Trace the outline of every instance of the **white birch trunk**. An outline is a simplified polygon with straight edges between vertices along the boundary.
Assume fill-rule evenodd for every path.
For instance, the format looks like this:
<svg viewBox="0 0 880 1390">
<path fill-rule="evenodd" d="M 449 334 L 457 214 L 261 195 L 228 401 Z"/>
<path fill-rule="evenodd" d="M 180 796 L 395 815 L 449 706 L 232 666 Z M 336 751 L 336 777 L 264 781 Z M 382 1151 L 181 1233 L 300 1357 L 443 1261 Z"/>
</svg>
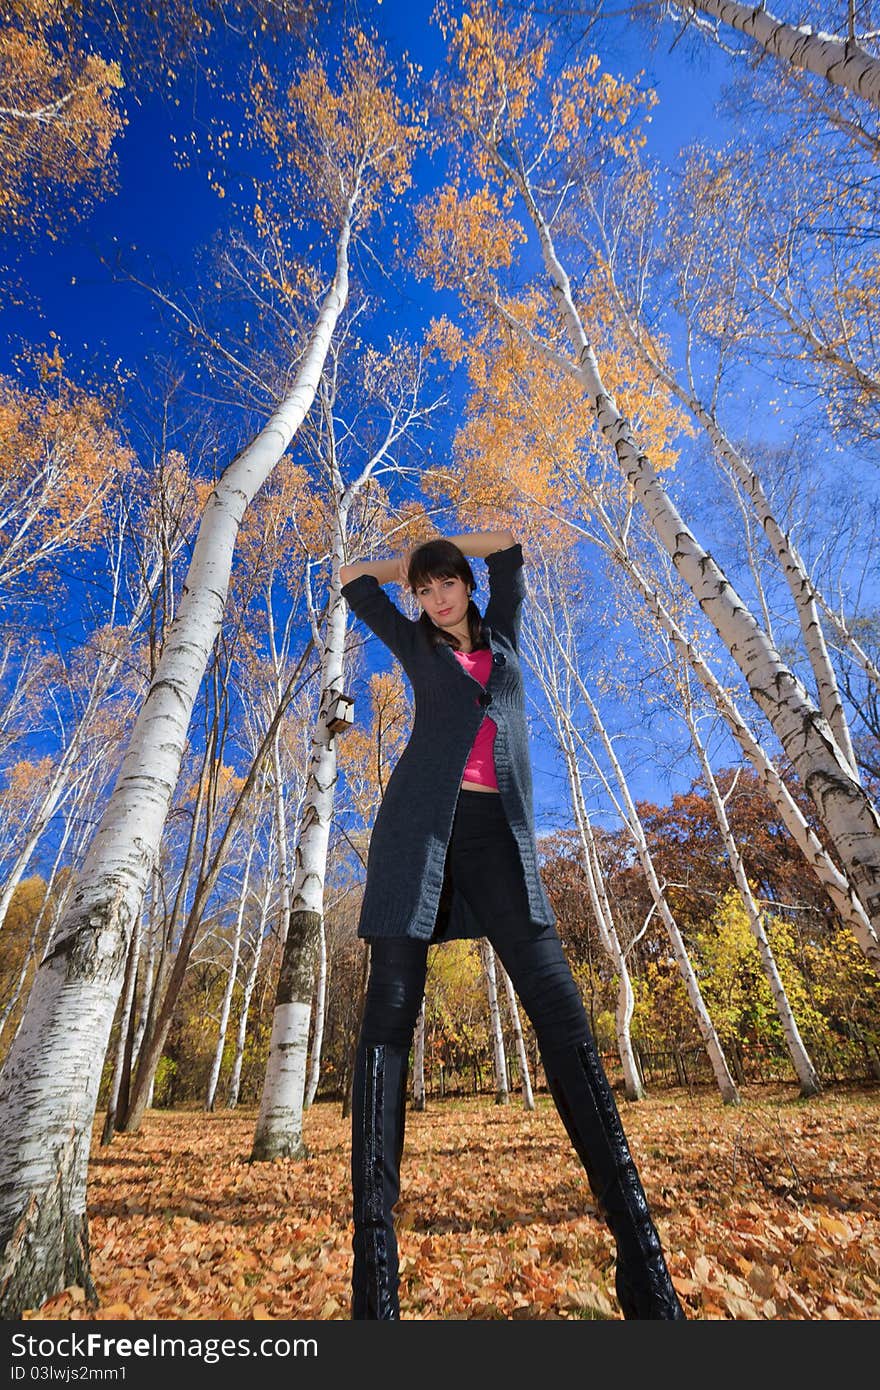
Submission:
<svg viewBox="0 0 880 1390">
<path fill-rule="evenodd" d="M 646 364 L 661 383 L 688 409 L 704 428 L 717 454 L 743 486 L 782 572 L 792 596 L 806 650 L 814 675 L 820 710 L 831 729 L 841 754 L 853 779 L 859 781 L 855 754 L 835 672 L 831 660 L 817 606 L 817 590 L 797 549 L 776 518 L 759 477 L 717 424 L 713 414 L 692 394 L 682 387 L 674 373 L 665 367 L 648 348 L 627 314 L 617 290 L 613 285 L 613 292 L 633 340 Z"/>
<path fill-rule="evenodd" d="M 730 865 L 747 917 L 750 930 L 757 944 L 762 967 L 770 987 L 790 1057 L 800 1084 L 801 1096 L 808 1097 L 818 1094 L 821 1088 L 818 1077 L 802 1039 L 764 927 L 762 915 L 754 896 L 727 813 L 726 806 L 716 781 L 690 705 L 687 694 L 683 702 L 683 716 L 690 732 L 708 790 Z"/>
<path fill-rule="evenodd" d="M 337 768 L 335 734 L 327 727 L 333 704 L 343 688 L 343 659 L 347 609 L 340 593 L 339 578 L 345 517 L 342 511 L 337 523 L 321 672 L 321 696 L 312 738 L 310 763 L 297 846 L 290 918 L 279 977 L 268 1061 L 251 1157 L 252 1161 L 271 1160 L 280 1156 L 299 1158 L 309 1153 L 302 1138 L 302 1127 L 308 1036 L 320 926 L 323 916 L 323 898 Z"/>
<path fill-rule="evenodd" d="M 83 1283 L 91 1293 L 86 1216 L 86 1171 L 101 1068 L 123 978 L 131 931 L 138 915 L 179 774 L 192 709 L 223 614 L 237 535 L 245 510 L 283 456 L 313 400 L 333 330 L 347 298 L 350 225 L 346 219 L 337 244 L 336 270 L 290 392 L 257 436 L 224 471 L 206 504 L 180 603 L 149 690 L 133 730 L 118 778 L 81 870 L 72 903 L 60 927 L 52 951 L 40 967 L 20 1026 L 0 1076 L 0 1316 L 14 1317 L 73 1283 Z"/>
<path fill-rule="evenodd" d="M 0 929 L 4 924 L 12 898 L 43 835 L 61 805 L 73 789 L 76 806 L 81 804 L 88 789 L 96 781 L 96 768 L 87 766 L 76 774 L 76 763 L 82 759 L 91 727 L 123 662 L 123 655 L 111 655 L 102 659 L 92 678 L 85 703 L 75 728 L 71 731 L 39 805 L 29 817 L 25 840 L 6 872 L 0 895 Z M 143 587 L 127 623 L 128 634 L 132 639 L 142 620 L 157 573 L 155 567 L 144 578 Z M 110 615 L 115 612 L 117 594 L 115 585 Z M 112 756 L 109 748 L 104 755 L 109 760 Z"/>
<path fill-rule="evenodd" d="M 155 975 L 155 965 L 157 925 L 160 919 L 161 878 L 157 867 L 153 869 L 149 919 L 147 927 L 147 944 L 143 984 L 141 992 L 140 1006 L 133 1039 L 132 1058 L 137 1059 L 143 1041 L 151 1005 Z"/>
<path fill-rule="evenodd" d="M 495 1103 L 505 1105 L 509 1103 L 509 1084 L 504 1046 L 503 1031 L 498 996 L 494 952 L 490 942 L 482 936 L 479 944 L 489 1007 L 490 1021 L 490 1035 L 492 1043 L 495 1084 Z"/>
<path fill-rule="evenodd" d="M 625 953 L 621 946 L 606 889 L 591 823 L 584 800 L 580 773 L 568 730 L 560 729 L 576 822 L 581 843 L 583 864 L 591 903 L 601 944 L 611 960 L 617 979 L 617 996 L 615 1014 L 616 1041 L 622 1067 L 626 1099 L 635 1102 L 644 1099 L 644 1090 L 634 1053 L 631 1035 L 631 1023 L 634 1010 L 634 996 Z M 557 711 L 561 710 L 561 704 L 554 701 Z M 557 713 L 557 726 L 561 719 Z"/>
<path fill-rule="evenodd" d="M 658 879 L 643 827 L 622 768 L 615 754 L 613 745 L 596 707 L 578 674 L 575 670 L 573 675 L 591 715 L 614 773 L 623 802 L 620 814 L 633 840 L 654 903 L 666 930 L 720 1093 L 725 1104 L 739 1104 L 737 1088 L 728 1068 L 725 1055 L 701 991 L 684 942 Z M 610 795 L 611 789 L 598 762 L 588 747 L 587 753 Z"/>
<path fill-rule="evenodd" d="M 267 871 L 256 936 L 253 945 L 251 962 L 245 977 L 242 995 L 242 1000 L 236 1033 L 236 1050 L 227 1095 L 227 1109 L 235 1109 L 239 1100 L 241 1077 L 251 1001 L 257 979 L 271 902 L 271 876 Z"/>
<path fill-rule="evenodd" d="M 536 1109 L 531 1081 L 529 1064 L 518 1003 L 512 982 L 503 965 L 499 960 L 499 968 L 505 987 L 509 1013 L 520 1070 L 522 1095 L 525 1108 L 530 1111 Z"/>
<path fill-rule="evenodd" d="M 256 835 L 252 834 L 249 841 L 233 935 L 230 963 L 222 1000 L 218 1028 L 218 1035 L 206 1092 L 205 1108 L 208 1112 L 214 1110 L 232 1002 L 237 978 L 251 867 L 256 845 Z"/>
<path fill-rule="evenodd" d="M 806 25 L 791 25 L 777 18 L 762 6 L 743 5 L 731 0 L 679 0 L 684 12 L 696 15 L 701 13 L 730 26 L 751 38 L 766 51 L 797 69 L 810 72 L 880 107 L 880 61 L 870 55 L 853 40 L 844 40 Z"/>
<path fill-rule="evenodd" d="M 134 1002 L 142 934 L 141 923 L 137 920 L 133 930 L 129 958 L 126 968 L 126 979 L 121 1010 L 119 1030 L 107 1109 L 101 1142 L 104 1146 L 110 1144 L 114 1133 L 125 1058 L 126 1047 Z"/>
<path fill-rule="evenodd" d="M 561 643 L 542 640 L 539 644 L 541 660 L 530 663 L 544 690 L 549 708 L 553 711 L 557 740 L 565 759 L 572 805 L 581 845 L 582 859 L 591 905 L 601 944 L 611 960 L 618 982 L 615 1015 L 616 1040 L 622 1068 L 626 1098 L 634 1102 L 643 1099 L 645 1094 L 631 1039 L 631 1022 L 634 1009 L 634 997 L 625 953 L 620 943 L 583 794 L 582 782 L 572 737 L 573 732 L 568 691 L 562 685 L 552 653 L 560 648 Z M 548 597 L 544 612 L 547 622 L 554 623 Z M 572 660 L 567 658 L 565 664 L 570 673 Z M 543 618 L 538 620 L 539 628 L 545 625 Z"/>
<path fill-rule="evenodd" d="M 810 867 L 821 883 L 842 920 L 849 928 L 875 971 L 880 972 L 880 942 L 858 896 L 845 876 L 832 861 L 791 796 L 772 760 L 754 736 L 731 698 L 698 651 L 685 635 L 655 590 L 630 559 L 618 548 L 615 553 L 654 618 L 686 659 L 718 709 L 746 756 L 755 768 L 766 792 Z"/>
<path fill-rule="evenodd" d="M 325 1021 L 328 977 L 326 934 L 324 921 L 322 915 L 319 932 L 319 955 L 315 1002 L 315 1020 L 308 1078 L 304 1104 L 307 1108 L 313 1103 L 319 1082 L 321 1069 L 321 1054 Z"/>
<path fill-rule="evenodd" d="M 835 631 L 839 641 L 852 655 L 874 685 L 880 689 L 880 669 L 859 643 L 839 613 L 833 609 L 820 591 L 816 591 L 814 596 L 818 605 L 822 608 Z"/>
<path fill-rule="evenodd" d="M 0 1018 L 0 1037 L 20 997 L 33 958 L 37 948 L 57 874 L 69 840 L 74 818 L 70 815 L 65 818 L 65 823 L 39 911 L 36 916 L 17 981 L 4 1005 Z"/>
<path fill-rule="evenodd" d="M 279 870 L 279 901 L 281 937 L 283 943 L 289 926 L 292 900 L 285 788 L 279 745 L 280 729 L 273 738 L 272 749 L 272 759 L 275 805 L 275 825 Z"/>
<path fill-rule="evenodd" d="M 578 354 L 574 364 L 548 348 L 543 350 L 581 383 L 589 399 L 602 432 L 612 446 L 624 477 L 641 503 L 661 543 L 745 677 L 753 697 L 770 722 L 826 826 L 848 875 L 875 927 L 880 923 L 880 814 L 852 774 L 825 719 L 815 707 L 800 681 L 792 674 L 712 556 L 698 543 L 662 486 L 647 456 L 638 450 L 629 422 L 621 415 L 604 385 L 596 358 L 575 305 L 568 275 L 558 258 L 548 226 L 527 183 L 517 172 L 503 165 L 521 191 L 539 235 L 543 257 L 555 301 Z"/>
<path fill-rule="evenodd" d="M 584 866 L 601 942 L 612 962 L 617 978 L 615 1018 L 615 1030 L 618 1053 L 621 1060 L 626 1098 L 633 1102 L 641 1101 L 645 1094 L 632 1043 L 631 1026 L 634 1009 L 634 995 L 625 953 L 621 946 L 611 910 L 591 823 L 587 814 L 578 775 L 576 814 L 582 845 Z"/>
<path fill-rule="evenodd" d="M 423 1111 L 426 1107 L 425 1076 L 424 1064 L 425 1058 L 425 1000 L 423 994 L 414 1032 L 413 1059 L 413 1109 Z"/>
</svg>

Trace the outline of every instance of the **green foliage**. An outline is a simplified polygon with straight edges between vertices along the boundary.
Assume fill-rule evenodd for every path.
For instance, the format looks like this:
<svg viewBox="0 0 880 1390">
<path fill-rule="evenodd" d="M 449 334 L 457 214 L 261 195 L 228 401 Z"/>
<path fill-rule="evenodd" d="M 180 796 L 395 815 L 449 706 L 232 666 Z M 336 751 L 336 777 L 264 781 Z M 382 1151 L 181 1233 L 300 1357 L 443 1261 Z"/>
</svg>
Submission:
<svg viewBox="0 0 880 1390">
<path fill-rule="evenodd" d="M 164 1054 L 159 1060 L 156 1070 L 153 1095 L 153 1103 L 156 1108 L 168 1107 L 173 1102 L 175 1085 L 178 1069 L 178 1062 Z"/>
<path fill-rule="evenodd" d="M 735 1041 L 749 1041 L 765 1046 L 780 1047 L 784 1045 L 782 1031 L 770 985 L 764 972 L 756 940 L 751 931 L 745 907 L 737 888 L 731 888 L 720 900 L 707 927 L 695 934 L 696 971 L 703 996 L 723 1047 Z"/>
</svg>

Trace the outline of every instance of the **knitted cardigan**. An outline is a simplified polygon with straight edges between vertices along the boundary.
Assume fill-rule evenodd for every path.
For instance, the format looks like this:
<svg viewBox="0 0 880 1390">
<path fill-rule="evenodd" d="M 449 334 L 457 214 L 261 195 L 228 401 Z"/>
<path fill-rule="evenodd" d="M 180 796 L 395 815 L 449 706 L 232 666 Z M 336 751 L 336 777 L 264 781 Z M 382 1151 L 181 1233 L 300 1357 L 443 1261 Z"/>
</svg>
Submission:
<svg viewBox="0 0 880 1390">
<path fill-rule="evenodd" d="M 539 875 L 535 842 L 532 780 L 518 644 L 525 587 L 522 550 L 519 543 L 486 556 L 490 595 L 482 624 L 492 651 L 492 668 L 485 688 L 462 668 L 447 643 L 434 646 L 420 621 L 409 619 L 397 608 L 374 576 L 361 574 L 344 585 L 341 592 L 357 618 L 364 622 L 399 660 L 413 690 L 415 706 L 412 734 L 390 777 L 372 830 L 358 931 L 360 937 L 410 937 L 433 941 L 485 935 L 485 928 L 444 870 L 456 806 L 468 755 L 487 709 L 497 726 L 494 753 L 499 795 L 520 853 L 532 923 L 539 927 L 557 922 Z"/>
</svg>

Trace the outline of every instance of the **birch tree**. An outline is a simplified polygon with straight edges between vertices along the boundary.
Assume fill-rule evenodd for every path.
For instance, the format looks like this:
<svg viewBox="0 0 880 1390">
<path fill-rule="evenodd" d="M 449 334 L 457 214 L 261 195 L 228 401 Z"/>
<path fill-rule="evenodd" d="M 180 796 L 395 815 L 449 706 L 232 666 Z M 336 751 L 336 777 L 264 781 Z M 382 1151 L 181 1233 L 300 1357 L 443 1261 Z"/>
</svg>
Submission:
<svg viewBox="0 0 880 1390">
<path fill-rule="evenodd" d="M 859 898 L 846 877 L 833 861 L 792 797 L 773 761 L 751 729 L 729 692 L 711 668 L 704 655 L 679 625 L 668 604 L 628 553 L 625 544 L 618 539 L 614 557 L 625 567 L 626 573 L 660 627 L 671 639 L 677 651 L 682 654 L 710 697 L 746 756 L 753 764 L 764 788 L 811 869 L 825 888 L 842 921 L 851 929 L 865 955 L 876 970 L 880 967 L 880 942 Z"/>
<path fill-rule="evenodd" d="M 446 94 L 460 150 L 486 191 L 467 200 L 460 194 L 441 193 L 426 218 L 426 261 L 439 283 L 457 288 L 478 313 L 487 313 L 525 341 L 537 355 L 579 383 L 621 473 L 648 516 L 657 537 L 733 657 L 817 807 L 847 873 L 874 923 L 880 922 L 880 817 L 873 803 L 853 777 L 826 722 L 728 578 L 683 519 L 606 385 L 579 303 L 579 294 L 561 257 L 562 208 L 569 220 L 576 190 L 604 153 L 609 161 L 627 154 L 643 138 L 636 128 L 602 139 L 606 116 L 620 124 L 628 123 L 639 96 L 608 74 L 597 75 L 597 63 L 552 71 L 551 39 L 535 40 L 526 22 L 513 31 L 493 7 L 479 0 L 461 23 L 449 22 L 453 74 Z M 506 210 L 516 200 L 534 229 L 545 283 L 531 287 L 529 304 L 506 302 L 499 278 L 525 232 Z M 589 138 L 589 164 L 582 158 Z"/>
<path fill-rule="evenodd" d="M 521 1088 L 525 1108 L 531 1112 L 535 1107 L 529 1063 L 518 1002 L 512 982 L 503 965 L 498 961 L 498 966 L 504 985 L 507 1000 L 509 1016 L 520 1070 Z"/>
<path fill-rule="evenodd" d="M 731 28 L 752 40 L 757 47 L 795 69 L 808 72 L 865 100 L 880 108 L 880 60 L 869 49 L 876 47 L 877 34 L 869 31 L 861 40 L 854 28 L 854 8 L 850 6 L 847 34 L 835 34 L 804 24 L 795 25 L 778 18 L 762 6 L 754 7 L 740 4 L 735 0 L 677 0 L 676 4 L 664 7 L 673 15 L 682 15 L 694 21 L 703 30 L 714 34 L 719 26 Z"/>
<path fill-rule="evenodd" d="M 631 1027 L 635 1000 L 626 957 L 638 937 L 634 938 L 625 951 L 622 947 L 606 887 L 585 798 L 575 730 L 576 719 L 572 676 L 569 664 L 561 660 L 555 644 L 547 641 L 543 622 L 539 620 L 536 633 L 529 644 L 529 663 L 544 690 L 547 706 L 553 713 L 553 730 L 564 761 L 589 897 L 601 944 L 608 956 L 617 979 L 617 1000 L 615 1014 L 616 1042 L 623 1072 L 625 1095 L 629 1101 L 644 1099 L 644 1089 L 633 1049 Z M 547 587 L 539 581 L 537 590 L 547 592 Z"/>
<path fill-rule="evenodd" d="M 658 643 L 651 645 L 665 661 L 671 708 L 678 712 L 688 731 L 702 777 L 709 794 L 730 869 L 746 914 L 749 929 L 756 942 L 763 970 L 768 982 L 785 1041 L 803 1096 L 816 1095 L 820 1089 L 819 1080 L 802 1038 L 777 965 L 764 923 L 727 811 L 727 803 L 737 783 L 734 778 L 726 794 L 722 794 L 712 768 L 705 740 L 700 732 L 701 715 L 694 698 L 689 669 L 685 661 L 665 641 L 661 630 L 657 635 Z"/>
<path fill-rule="evenodd" d="M 272 871 L 274 860 L 272 847 L 274 842 L 270 836 L 269 849 L 261 887 L 259 891 L 259 912 L 244 944 L 245 948 L 244 954 L 250 956 L 245 973 L 236 1032 L 234 1056 L 227 1093 L 227 1108 L 234 1109 L 239 1101 L 242 1070 L 251 1002 L 258 975 L 271 912 L 273 876 Z"/>
<path fill-rule="evenodd" d="M 0 600 L 25 602 L 37 575 L 45 589 L 57 586 L 56 566 L 76 551 L 94 552 L 104 540 L 114 508 L 132 477 L 135 459 L 114 425 L 112 401 L 69 380 L 63 358 L 56 347 L 54 353 L 37 355 L 38 384 L 31 386 L 0 377 Z"/>
<path fill-rule="evenodd" d="M 705 174 L 693 168 L 685 178 L 679 202 L 680 213 L 672 218 L 670 237 L 677 250 L 672 271 L 676 304 L 682 311 L 685 333 L 683 382 L 672 367 L 655 335 L 648 332 L 642 315 L 629 304 L 615 276 L 623 238 L 643 245 L 642 226 L 654 205 L 646 193 L 638 172 L 624 176 L 633 181 L 629 194 L 622 194 L 624 226 L 608 227 L 608 205 L 586 194 L 601 245 L 601 271 L 622 325 L 657 381 L 693 415 L 708 437 L 718 461 L 744 489 L 789 590 L 815 682 L 819 706 L 854 780 L 858 780 L 852 742 L 820 614 L 821 595 L 790 535 L 778 519 L 756 469 L 741 449 L 736 447 L 718 422 L 718 391 L 726 373 L 724 341 L 731 318 L 741 319 L 746 310 L 731 307 L 738 294 L 728 265 L 713 294 L 707 263 L 715 254 L 704 250 L 723 190 L 717 186 L 709 199 L 705 187 Z M 705 401 L 696 380 L 697 365 L 713 355 L 697 325 L 712 320 L 715 350 L 709 399 Z M 721 333 L 717 326 L 722 314 L 729 321 Z M 645 271 L 641 266 L 635 274 L 640 283 Z M 765 632 L 772 638 L 765 611 Z"/>
<path fill-rule="evenodd" d="M 722 796 L 713 772 L 700 732 L 687 685 L 682 681 L 680 687 L 683 699 L 683 712 L 710 796 L 733 876 L 748 919 L 749 928 L 757 944 L 763 970 L 769 983 L 789 1054 L 800 1085 L 800 1095 L 807 1097 L 818 1094 L 820 1087 L 818 1076 L 806 1049 L 784 987 L 756 898 L 748 878 L 740 851 L 732 830 L 726 808 L 727 796 Z"/>
<path fill-rule="evenodd" d="M 552 645 L 571 677 L 572 687 L 588 713 L 593 732 L 601 743 L 605 757 L 612 770 L 617 793 L 584 733 L 580 722 L 572 717 L 569 727 L 571 739 L 592 764 L 616 812 L 632 839 L 659 917 L 663 923 L 719 1089 L 725 1104 L 737 1104 L 739 1100 L 737 1089 L 729 1070 L 721 1043 L 708 1011 L 687 949 L 655 869 L 643 826 L 623 768 L 597 706 L 586 685 L 570 641 L 563 640 L 570 635 L 571 625 L 560 603 L 555 601 L 549 586 L 544 586 L 541 605 L 536 608 L 536 628 L 541 644 Z M 633 1058 L 631 1063 L 636 1079 L 638 1075 Z"/>
<path fill-rule="evenodd" d="M 69 193 L 71 213 L 77 211 L 77 203 L 102 194 L 112 181 L 114 147 L 124 125 L 117 94 L 123 83 L 119 64 L 91 51 L 80 35 L 67 29 L 73 10 L 55 0 L 30 0 L 6 7 L 0 32 L 0 224 L 21 230 L 39 214 L 46 215 L 47 191 Z M 39 192 L 45 201 L 41 210 Z"/>
<path fill-rule="evenodd" d="M 230 956 L 218 1021 L 218 1034 L 207 1085 L 205 1099 L 205 1109 L 210 1112 L 214 1109 L 225 1047 L 243 940 L 245 912 L 248 900 L 251 871 L 257 838 L 256 834 L 251 834 L 247 850 L 230 946 Z"/>
<path fill-rule="evenodd" d="M 509 1103 L 509 1085 L 502 1024 L 498 993 L 495 955 L 490 942 L 485 938 L 481 938 L 479 943 L 481 960 L 489 1010 L 490 1025 L 489 1029 L 493 1055 L 493 1069 L 495 1081 L 495 1104 L 505 1105 Z"/>
<path fill-rule="evenodd" d="M 307 1047 L 317 960 L 323 931 L 323 901 L 330 827 L 337 774 L 336 736 L 331 724 L 336 700 L 343 690 L 347 609 L 341 594 L 339 566 L 352 558 L 347 526 L 354 507 L 379 475 L 404 472 L 401 456 L 408 435 L 424 422 L 433 407 L 422 402 L 423 360 L 397 342 L 384 359 L 376 352 L 366 353 L 364 391 L 376 398 L 372 421 L 378 443 L 363 450 L 346 478 L 352 450 L 341 448 L 337 435 L 337 382 L 333 375 L 322 395 L 321 449 L 330 487 L 324 510 L 330 519 L 328 542 L 330 567 L 326 621 L 322 632 L 313 620 L 313 636 L 320 653 L 320 702 L 313 731 L 305 799 L 298 831 L 290 917 L 279 979 L 269 1058 L 251 1158 L 303 1157 L 302 1120 L 305 1096 Z M 314 1028 L 313 1053 L 315 1067 L 320 1054 L 321 1029 Z M 358 429 L 349 427 L 348 434 L 357 441 Z"/>
<path fill-rule="evenodd" d="M 347 46 L 335 89 L 317 58 L 288 87 L 286 117 L 275 122 L 276 149 L 298 188 L 308 190 L 313 214 L 335 242 L 332 274 L 308 338 L 298 345 L 299 359 L 291 387 L 267 422 L 219 477 L 204 512 L 181 601 L 149 691 L 134 728 L 119 777 L 83 865 L 71 907 L 36 978 L 22 1022 L 0 1077 L 0 1208 L 3 1254 L 0 1263 L 1 1309 L 10 1318 L 72 1283 L 82 1283 L 94 1297 L 89 1270 L 85 1189 L 88 1149 L 100 1070 L 123 977 L 129 942 L 179 771 L 190 714 L 222 616 L 237 532 L 246 508 L 281 459 L 311 405 L 330 340 L 347 298 L 351 238 L 365 233 L 389 192 L 405 188 L 415 129 L 404 112 L 383 54 L 361 34 Z"/>
</svg>

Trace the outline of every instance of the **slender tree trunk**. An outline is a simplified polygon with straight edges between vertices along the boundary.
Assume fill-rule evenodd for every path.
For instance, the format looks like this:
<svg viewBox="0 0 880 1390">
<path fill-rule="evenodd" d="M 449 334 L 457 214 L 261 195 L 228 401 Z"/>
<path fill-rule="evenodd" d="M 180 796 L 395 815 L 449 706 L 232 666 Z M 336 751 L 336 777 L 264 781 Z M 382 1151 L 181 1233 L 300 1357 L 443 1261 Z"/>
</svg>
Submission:
<svg viewBox="0 0 880 1390">
<path fill-rule="evenodd" d="M 223 614 L 236 539 L 246 509 L 282 457 L 313 400 L 331 336 L 347 298 L 349 223 L 347 219 L 338 241 L 336 270 L 291 391 L 258 435 L 225 470 L 207 501 L 179 606 L 149 690 L 133 730 L 118 778 L 81 870 L 72 904 L 36 977 L 21 1024 L 0 1075 L 0 1316 L 14 1318 L 70 1284 L 81 1283 L 91 1292 L 85 1201 L 87 1161 L 101 1068 L 124 975 L 131 931 L 141 909 L 147 878 L 156 857 L 172 795 L 178 779 L 192 709 Z"/>
<path fill-rule="evenodd" d="M 117 1110 L 125 1066 L 125 1060 L 130 1031 L 131 1017 L 134 1001 L 141 942 L 141 930 L 139 922 L 134 924 L 123 990 L 118 1039 L 110 1091 L 100 1145 L 105 1146 L 110 1144 L 114 1135 Z"/>
<path fill-rule="evenodd" d="M 279 903 L 282 943 L 285 939 L 290 920 L 292 897 L 291 879 L 289 863 L 289 844 L 287 826 L 287 815 L 285 789 L 279 745 L 280 729 L 276 733 L 272 746 L 272 760 L 275 803 L 275 825 L 279 872 Z"/>
<path fill-rule="evenodd" d="M 413 1064 L 413 1110 L 424 1111 L 426 1106 L 425 1071 L 424 1067 L 425 1053 L 425 1000 L 423 995 L 414 1031 Z"/>
<path fill-rule="evenodd" d="M 138 1132 L 152 1093 L 156 1071 L 164 1049 L 177 1001 L 200 926 L 212 883 L 206 865 L 213 836 L 215 801 L 213 789 L 222 759 L 218 745 L 217 728 L 213 725 L 208 736 L 184 864 L 170 922 L 166 928 L 166 950 L 163 955 L 152 1001 L 154 1005 L 138 1056 L 136 1070 L 123 1123 L 120 1128 L 129 1133 Z M 177 923 L 185 903 L 203 810 L 205 814 L 205 824 L 193 898 L 173 960 L 171 954 Z"/>
<path fill-rule="evenodd" d="M 505 986 L 508 1007 L 520 1071 L 523 1102 L 526 1110 L 534 1111 L 535 1104 L 531 1081 L 529 1064 L 518 1003 L 512 982 L 500 960 L 498 967 Z"/>
<path fill-rule="evenodd" d="M 582 858 L 591 902 L 601 943 L 612 962 L 617 978 L 617 998 L 615 1014 L 616 1040 L 623 1072 L 626 1099 L 635 1102 L 644 1099 L 644 1089 L 634 1054 L 631 1035 L 631 1023 L 634 1010 L 634 996 L 625 953 L 621 946 L 606 889 L 590 820 L 584 800 L 580 773 L 570 738 L 565 732 L 565 752 L 575 816 L 582 847 Z"/>
<path fill-rule="evenodd" d="M 257 979 L 270 908 L 272 877 L 267 873 L 263 893 L 257 931 L 253 946 L 251 963 L 245 977 L 242 995 L 242 1000 L 236 1033 L 236 1048 L 227 1096 L 227 1109 L 234 1109 L 238 1105 L 240 1092 L 241 1078 L 251 1000 Z"/>
<path fill-rule="evenodd" d="M 765 930 L 760 910 L 754 896 L 727 814 L 725 803 L 715 778 L 690 705 L 689 693 L 683 692 L 683 712 L 710 796 L 733 876 L 746 912 L 750 930 L 757 944 L 763 970 L 769 984 L 783 1032 L 787 1049 L 800 1084 L 801 1096 L 810 1097 L 820 1092 L 819 1079 L 802 1039 Z"/>
<path fill-rule="evenodd" d="M 370 942 L 365 940 L 358 986 L 358 998 L 355 1013 L 356 1023 L 349 1043 L 347 1060 L 346 1083 L 343 1096 L 342 1117 L 346 1118 L 351 1114 L 352 1084 L 355 1055 L 362 1018 L 370 970 Z"/>
<path fill-rule="evenodd" d="M 480 938 L 480 951 L 489 1006 L 490 1020 L 490 1034 L 492 1042 L 495 1085 L 495 1103 L 505 1105 L 509 1103 L 509 1086 L 497 986 L 494 954 L 491 945 L 486 938 Z"/>
<path fill-rule="evenodd" d="M 319 952 L 315 1002 L 315 1017 L 310 1064 L 304 1103 L 306 1108 L 313 1103 L 319 1083 L 321 1068 L 321 1054 L 325 1021 L 328 979 L 326 933 L 324 921 L 322 916 L 319 933 Z"/>
<path fill-rule="evenodd" d="M 600 737 L 623 799 L 622 817 L 633 840 L 654 903 L 666 929 L 716 1081 L 725 1104 L 739 1104 L 739 1095 L 727 1064 L 724 1052 L 701 991 L 686 947 L 657 876 L 645 833 L 625 776 L 598 710 L 577 672 L 572 672 Z M 588 755 L 609 792 L 610 788 L 600 766 L 591 749 L 587 748 Z"/>
<path fill-rule="evenodd" d="M 858 771 L 849 728 L 818 610 L 818 592 L 796 547 L 777 519 L 758 475 L 720 427 L 713 413 L 692 392 L 687 390 L 653 350 L 628 312 L 615 282 L 609 273 L 609 287 L 631 339 L 651 372 L 690 412 L 705 430 L 717 455 L 743 487 L 787 583 L 798 618 L 805 647 L 814 675 L 820 710 L 832 731 L 841 754 L 854 780 L 858 780 Z"/>
<path fill-rule="evenodd" d="M 346 515 L 340 514 L 337 526 L 321 671 L 321 696 L 312 738 L 310 764 L 297 847 L 290 920 L 278 982 L 269 1055 L 251 1157 L 252 1161 L 271 1160 L 280 1156 L 296 1158 L 308 1156 L 302 1133 L 307 1044 L 323 909 L 323 897 L 337 768 L 335 734 L 328 726 L 333 706 L 343 687 L 343 661 L 346 615 L 338 580 Z"/>
<path fill-rule="evenodd" d="M 0 1034 L 1 1036 L 23 990 L 30 966 L 37 949 L 56 877 L 70 837 L 72 825 L 72 816 L 67 816 L 65 822 L 61 837 L 39 911 L 36 916 L 17 980 L 0 1015 Z"/>
<path fill-rule="evenodd" d="M 256 837 L 252 835 L 249 842 L 233 936 L 230 964 L 221 1004 L 217 1040 L 206 1092 L 205 1108 L 208 1112 L 214 1110 L 230 1014 L 237 976 L 252 861 L 256 846 Z"/>
<path fill-rule="evenodd" d="M 686 659 L 718 709 L 745 754 L 755 767 L 764 788 L 811 869 L 822 884 L 843 922 L 849 927 L 874 970 L 880 972 L 880 941 L 853 887 L 832 861 L 791 796 L 772 760 L 754 736 L 731 698 L 693 644 L 689 641 L 655 589 L 623 551 L 618 549 L 616 555 L 659 625 Z"/>
</svg>

